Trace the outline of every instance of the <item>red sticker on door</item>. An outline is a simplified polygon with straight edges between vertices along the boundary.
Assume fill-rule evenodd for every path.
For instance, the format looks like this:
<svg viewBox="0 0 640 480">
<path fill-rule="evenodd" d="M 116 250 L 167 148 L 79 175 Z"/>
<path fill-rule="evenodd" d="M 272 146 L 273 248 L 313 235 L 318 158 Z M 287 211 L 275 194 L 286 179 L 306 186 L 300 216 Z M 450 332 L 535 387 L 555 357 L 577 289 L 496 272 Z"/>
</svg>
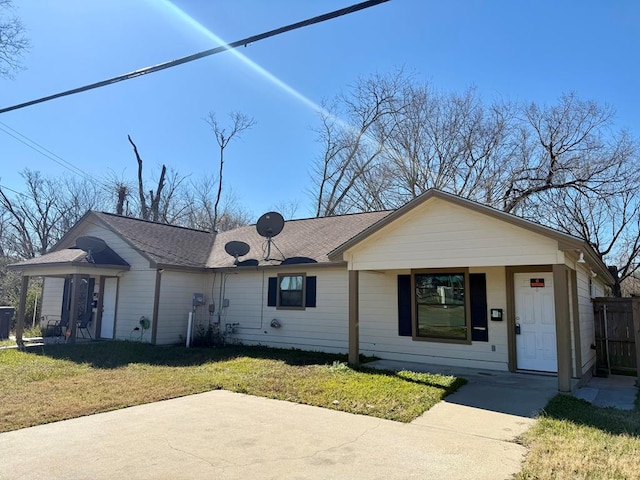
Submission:
<svg viewBox="0 0 640 480">
<path fill-rule="evenodd" d="M 545 279 L 543 278 L 531 278 L 530 281 L 530 287 L 533 288 L 544 288 L 545 286 Z"/>
</svg>

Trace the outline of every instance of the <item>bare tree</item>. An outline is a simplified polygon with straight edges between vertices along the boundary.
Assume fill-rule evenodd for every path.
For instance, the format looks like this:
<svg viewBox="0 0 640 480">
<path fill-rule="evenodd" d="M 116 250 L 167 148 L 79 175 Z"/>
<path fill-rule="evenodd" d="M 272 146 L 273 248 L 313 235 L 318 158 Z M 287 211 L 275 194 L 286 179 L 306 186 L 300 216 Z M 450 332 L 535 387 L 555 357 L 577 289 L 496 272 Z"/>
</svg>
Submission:
<svg viewBox="0 0 640 480">
<path fill-rule="evenodd" d="M 190 187 L 186 189 L 187 193 L 186 203 L 188 207 L 183 226 L 213 232 L 214 218 L 214 206 L 218 189 L 218 183 L 213 175 L 200 177 L 190 183 Z M 217 231 L 224 231 L 249 224 L 251 220 L 251 216 L 240 204 L 236 197 L 230 189 L 220 200 L 222 204 L 216 220 Z"/>
<path fill-rule="evenodd" d="M 638 143 L 627 132 L 615 130 L 614 112 L 608 107 L 580 99 L 574 94 L 564 95 L 553 105 L 495 103 L 487 106 L 472 88 L 461 94 L 444 94 L 401 75 L 390 77 L 371 76 L 370 83 L 359 83 L 349 95 L 340 95 L 330 111 L 344 113 L 348 127 L 334 115 L 321 114 L 321 139 L 324 154 L 313 172 L 314 200 L 317 215 L 396 208 L 431 188 L 438 188 L 545 224 L 588 240 L 605 263 L 616 265 L 612 270 L 618 279 L 614 291 L 619 294 L 621 283 L 640 269 L 640 184 Z"/>
<path fill-rule="evenodd" d="M 535 104 L 524 107 L 522 113 L 523 118 L 519 128 L 520 155 L 514 156 L 509 173 L 509 182 L 503 196 L 503 210 L 510 212 L 527 211 L 526 201 L 544 192 L 556 192 L 568 189 L 577 189 L 584 192 L 611 191 L 611 182 L 625 185 L 628 172 L 624 171 L 631 151 L 631 144 L 625 134 L 615 138 L 607 132 L 612 125 L 613 111 L 594 102 L 580 100 L 573 94 L 561 96 L 558 104 L 541 107 Z"/>
<path fill-rule="evenodd" d="M 360 79 L 349 93 L 338 96 L 337 100 L 330 105 L 326 104 L 321 116 L 322 125 L 318 132 L 319 140 L 323 145 L 323 157 L 316 161 L 312 178 L 316 190 L 312 193 L 314 197 L 316 216 L 329 216 L 358 210 L 369 203 L 372 199 L 364 195 L 360 186 L 371 185 L 371 181 L 384 178 L 378 175 L 372 176 L 370 172 L 378 170 L 377 162 L 389 135 L 393 132 L 393 118 L 404 108 L 399 95 L 404 84 L 402 70 L 386 76 L 376 75 L 367 79 Z"/>
<path fill-rule="evenodd" d="M 223 126 L 217 119 L 214 112 L 210 112 L 206 120 L 214 134 L 217 143 L 219 148 L 219 164 L 218 187 L 213 209 L 212 231 L 216 232 L 218 228 L 218 210 L 222 192 L 223 182 L 224 153 L 227 146 L 234 138 L 239 136 L 246 130 L 250 129 L 256 123 L 254 119 L 238 112 L 234 112 L 229 115 L 231 121 L 231 125 L 227 127 Z"/>
<path fill-rule="evenodd" d="M 4 213 L 2 217 L 2 254 L 19 258 L 31 258 L 46 253 L 78 220 L 87 210 L 101 208 L 104 204 L 105 192 L 89 181 L 64 178 L 57 179 L 42 176 L 39 172 L 25 169 L 21 174 L 26 186 L 25 192 L 11 196 L 0 188 L 0 207 Z"/>
<path fill-rule="evenodd" d="M 166 167 L 163 163 L 159 180 L 155 191 L 151 189 L 148 193 L 149 197 L 149 204 L 147 204 L 146 194 L 143 178 L 143 162 L 140 156 L 136 145 L 128 134 L 128 140 L 132 146 L 135 154 L 138 165 L 138 194 L 140 205 L 140 218 L 157 222 L 160 220 L 160 204 L 162 191 L 165 186 Z"/>
<path fill-rule="evenodd" d="M 13 0 L 0 0 L 0 77 L 10 78 L 23 68 L 21 61 L 22 55 L 29 49 L 30 43 L 25 34 L 25 27 L 19 18 L 12 14 L 13 4 Z"/>
</svg>

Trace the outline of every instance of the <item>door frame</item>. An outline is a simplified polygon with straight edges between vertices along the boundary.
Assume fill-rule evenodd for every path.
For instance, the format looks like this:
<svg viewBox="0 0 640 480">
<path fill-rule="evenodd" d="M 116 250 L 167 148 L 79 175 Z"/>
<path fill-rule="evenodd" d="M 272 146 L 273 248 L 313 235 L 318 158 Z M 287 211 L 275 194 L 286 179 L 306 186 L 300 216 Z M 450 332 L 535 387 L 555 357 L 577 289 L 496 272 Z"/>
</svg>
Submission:
<svg viewBox="0 0 640 480">
<path fill-rule="evenodd" d="M 104 305 L 104 296 L 106 280 L 109 279 L 114 279 L 116 283 L 115 286 L 115 291 L 113 319 L 113 330 L 111 338 L 104 338 L 108 340 L 113 340 L 115 337 L 117 318 L 117 314 L 119 286 L 119 277 L 101 276 L 100 281 L 99 295 L 97 309 L 99 320 L 96 325 L 96 338 L 103 338 L 101 335 L 103 315 Z"/>
<path fill-rule="evenodd" d="M 516 354 L 516 370 L 536 373 L 557 374 L 558 369 L 555 312 L 555 297 L 553 277 L 552 272 L 518 272 L 514 274 L 514 321 L 515 329 L 519 323 L 522 329 L 519 335 L 517 330 L 514 339 Z M 538 318 L 528 309 L 531 307 L 535 310 L 543 306 L 543 311 L 553 316 L 553 323 L 547 319 Z M 531 288 L 529 284 L 530 280 L 537 277 L 546 278 L 543 289 Z M 544 332 L 545 336 L 549 334 L 553 334 L 553 343 L 547 344 L 548 340 L 544 340 L 545 346 L 539 344 L 543 339 L 538 336 Z M 527 335 L 531 335 L 534 346 L 534 352 L 529 352 L 525 345 Z M 541 357 L 538 351 L 541 347 L 545 349 L 549 348 L 549 354 L 554 356 L 553 362 L 546 358 L 546 353 Z M 531 306 L 528 302 L 534 302 Z M 528 356 L 534 354 L 533 358 Z M 544 306 L 540 302 L 544 302 Z"/>
<path fill-rule="evenodd" d="M 507 295 L 507 324 L 508 346 L 508 369 L 514 373 L 517 369 L 515 322 L 515 296 L 514 273 L 529 273 L 544 272 L 553 274 L 556 329 L 557 366 L 558 386 L 559 391 L 570 392 L 573 368 L 571 323 L 573 319 L 574 335 L 574 346 L 579 353 L 580 345 L 579 340 L 580 334 L 577 307 L 577 287 L 571 269 L 563 264 L 547 265 L 509 266 L 505 267 Z M 576 364 L 576 376 L 581 376 L 581 366 Z"/>
</svg>

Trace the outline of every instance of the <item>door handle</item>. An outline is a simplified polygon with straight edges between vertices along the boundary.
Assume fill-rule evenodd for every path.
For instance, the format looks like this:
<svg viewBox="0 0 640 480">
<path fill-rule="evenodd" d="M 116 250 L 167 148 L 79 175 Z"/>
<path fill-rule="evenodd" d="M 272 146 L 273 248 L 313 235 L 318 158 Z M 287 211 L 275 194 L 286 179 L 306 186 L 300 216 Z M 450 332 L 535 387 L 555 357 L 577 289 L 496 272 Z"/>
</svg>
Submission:
<svg viewBox="0 0 640 480">
<path fill-rule="evenodd" d="M 521 327 L 519 323 L 516 323 L 515 326 L 515 333 L 516 335 L 520 335 L 521 333 Z"/>
</svg>

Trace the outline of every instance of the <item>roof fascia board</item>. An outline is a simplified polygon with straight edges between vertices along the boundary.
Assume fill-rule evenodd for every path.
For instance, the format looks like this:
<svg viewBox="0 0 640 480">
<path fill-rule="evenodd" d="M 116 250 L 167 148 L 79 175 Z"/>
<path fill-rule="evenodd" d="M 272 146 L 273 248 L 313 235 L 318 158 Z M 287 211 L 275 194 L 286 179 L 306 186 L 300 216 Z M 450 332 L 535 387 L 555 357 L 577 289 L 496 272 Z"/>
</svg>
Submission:
<svg viewBox="0 0 640 480">
<path fill-rule="evenodd" d="M 343 261 L 339 262 L 304 263 L 281 265 L 266 265 L 231 267 L 215 267 L 211 270 L 215 272 L 231 272 L 254 271 L 259 271 L 263 270 L 267 271 L 276 270 L 292 270 L 292 271 L 311 268 L 312 269 L 337 268 L 347 268 L 347 263 Z"/>
<path fill-rule="evenodd" d="M 180 266 L 171 264 L 151 262 L 150 267 L 154 269 L 162 269 L 171 271 L 190 272 L 207 273 L 212 271 L 213 269 L 209 267 L 198 267 Z"/>
</svg>

